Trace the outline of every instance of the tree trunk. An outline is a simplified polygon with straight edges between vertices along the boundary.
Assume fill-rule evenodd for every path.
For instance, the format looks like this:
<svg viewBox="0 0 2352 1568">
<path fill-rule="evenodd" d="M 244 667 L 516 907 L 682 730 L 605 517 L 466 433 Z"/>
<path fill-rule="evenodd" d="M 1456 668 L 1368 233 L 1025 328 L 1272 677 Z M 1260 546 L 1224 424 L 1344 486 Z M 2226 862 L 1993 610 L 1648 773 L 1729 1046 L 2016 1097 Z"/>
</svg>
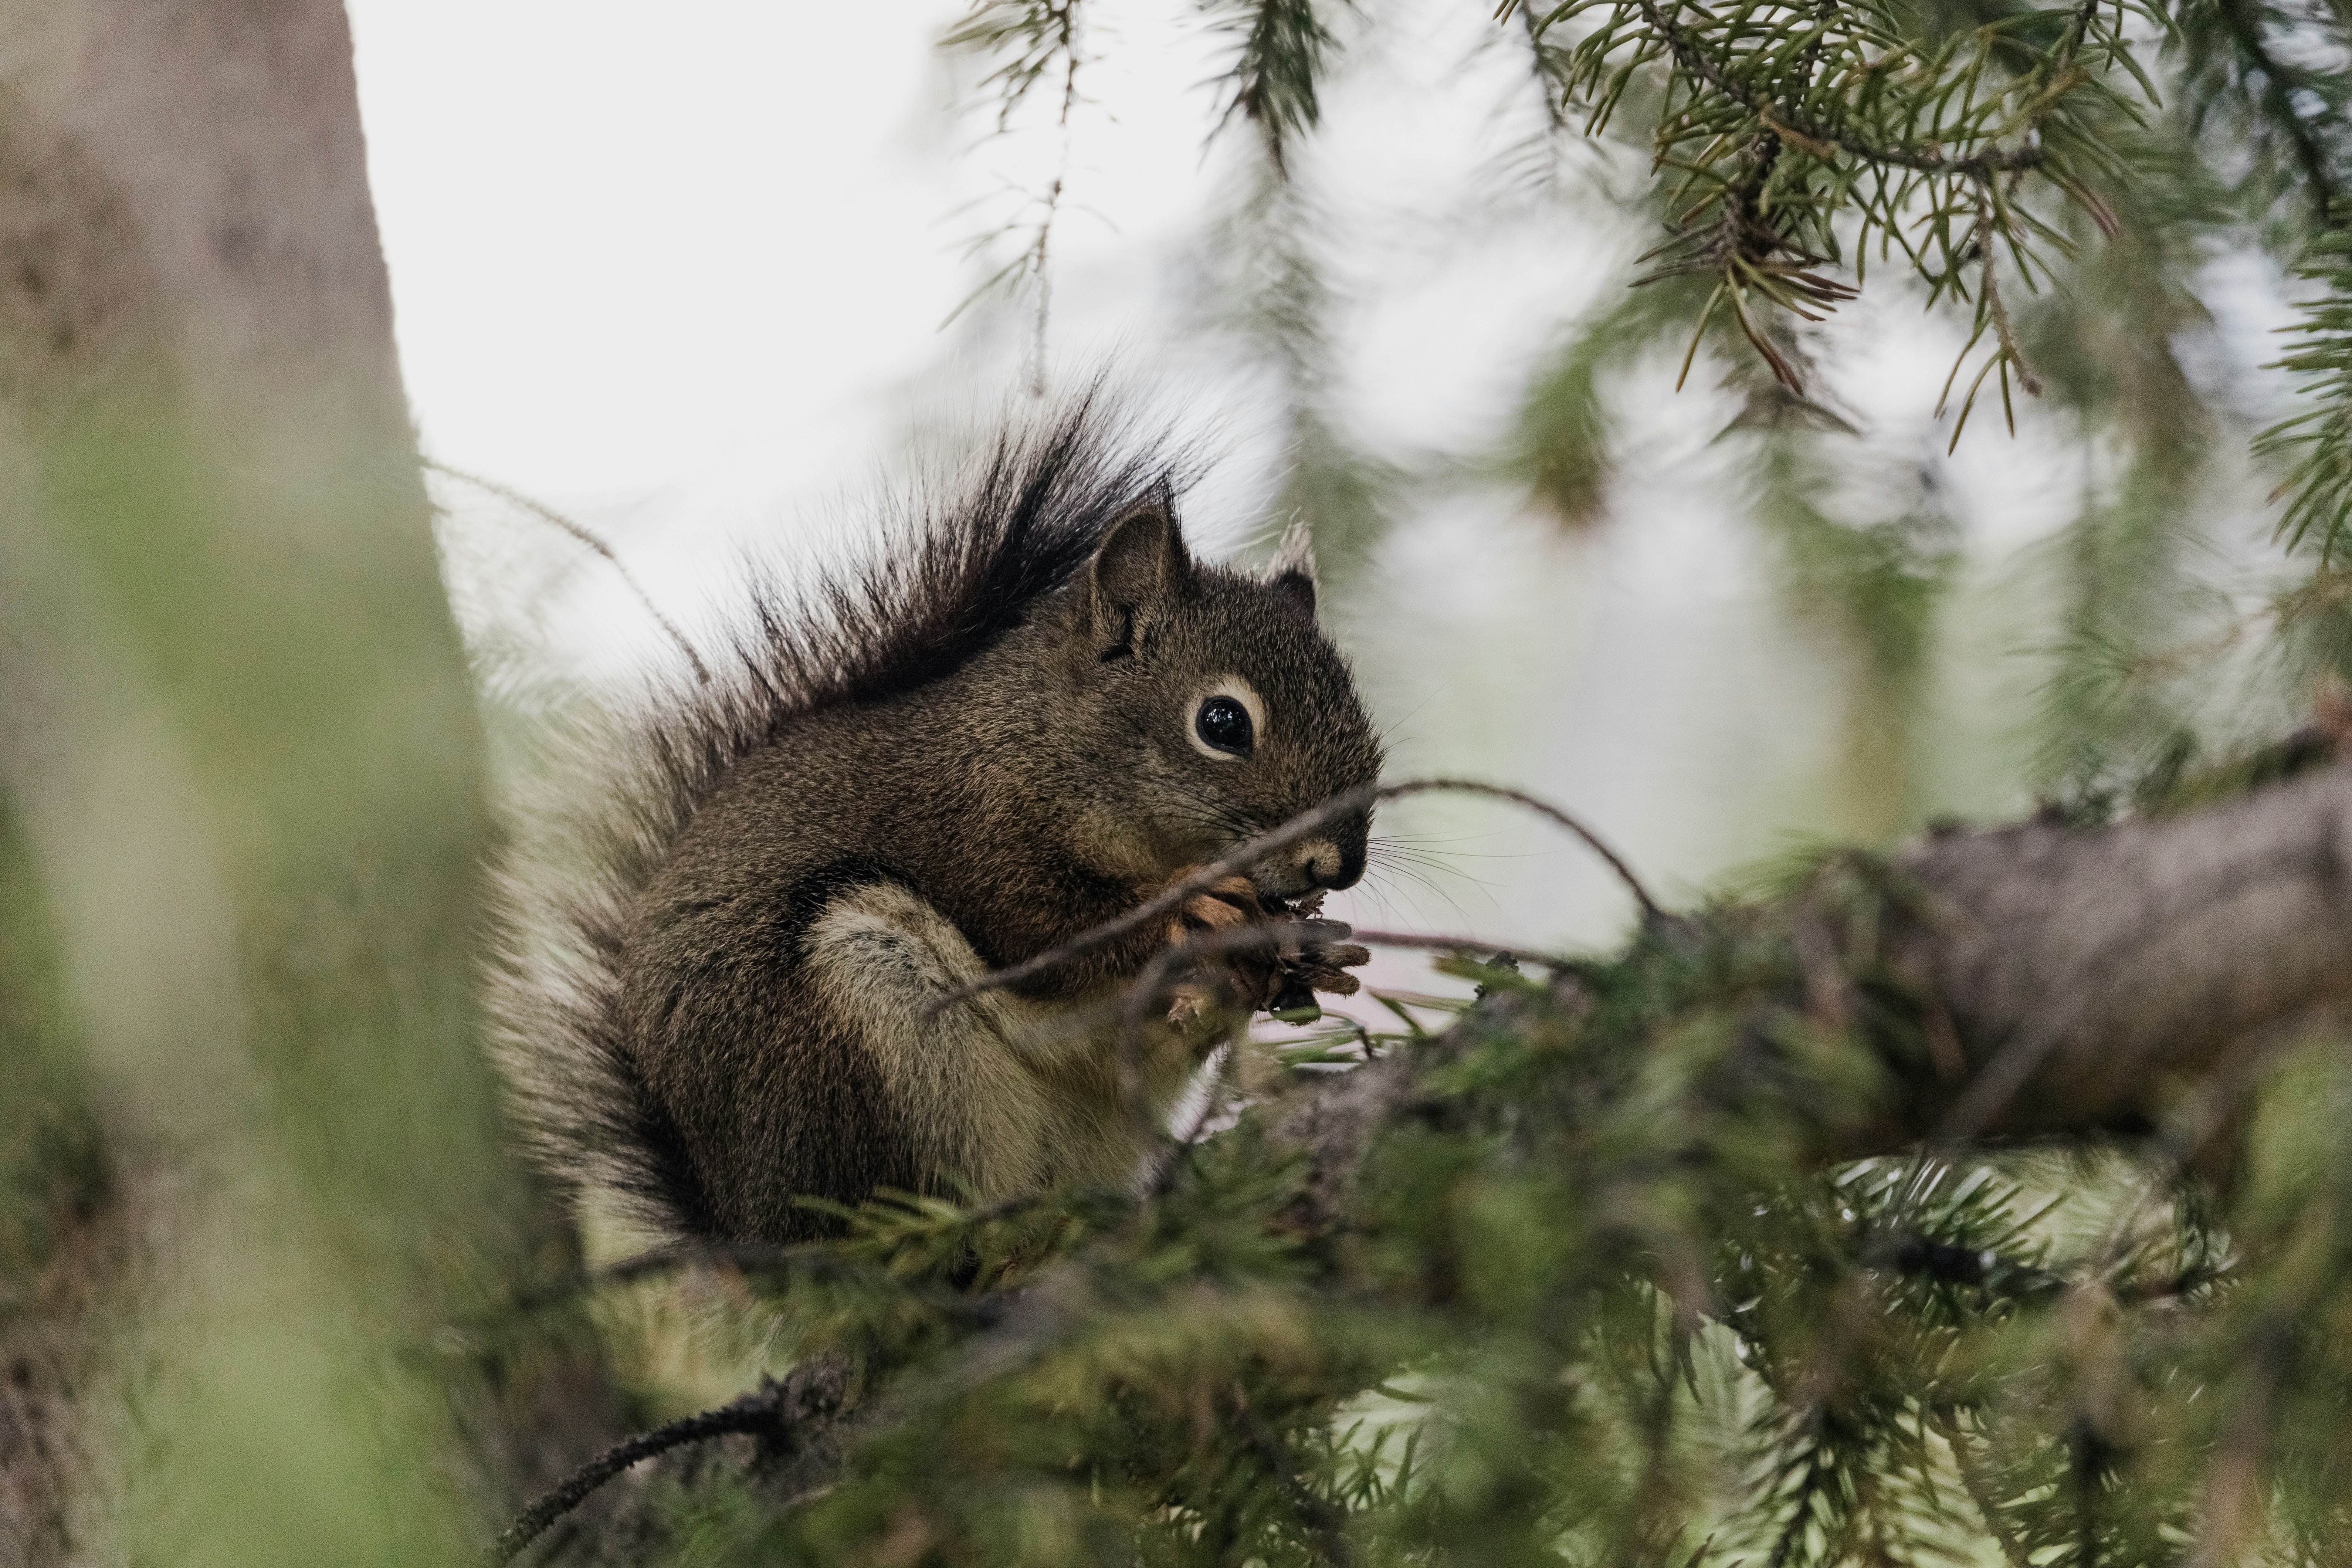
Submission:
<svg viewBox="0 0 2352 1568">
<path fill-rule="evenodd" d="M 445 1562 L 553 1463 L 529 1436 L 535 1406 L 592 1446 L 614 1422 L 610 1393 L 581 1342 L 488 1344 L 443 1328 L 569 1255 L 546 1199 L 504 1153 L 493 1085 L 476 1046 L 470 974 L 486 832 L 476 718 L 442 590 L 391 332 L 390 300 L 368 194 L 346 20 L 334 0 L 22 0 L 0 12 L 0 898 L 35 888 L 1 978 L 51 976 L 57 1005 L 0 1012 L 12 1096 L 0 1103 L 0 1198 L 40 1223 L 8 1226 L 0 1268 L 33 1284 L 0 1305 L 0 1561 Z M 455 1498 L 446 1481 L 454 1442 L 487 1459 L 478 1496 Z"/>
</svg>

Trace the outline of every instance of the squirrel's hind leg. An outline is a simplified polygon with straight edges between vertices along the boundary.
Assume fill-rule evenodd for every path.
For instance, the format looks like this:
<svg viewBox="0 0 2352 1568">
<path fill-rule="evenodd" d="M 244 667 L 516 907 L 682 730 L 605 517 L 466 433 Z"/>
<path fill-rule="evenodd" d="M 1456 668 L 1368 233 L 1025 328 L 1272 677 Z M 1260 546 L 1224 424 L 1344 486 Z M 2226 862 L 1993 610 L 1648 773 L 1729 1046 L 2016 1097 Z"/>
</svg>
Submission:
<svg viewBox="0 0 2352 1568">
<path fill-rule="evenodd" d="M 999 992 L 940 1009 L 938 1002 L 988 969 L 962 933 L 930 903 L 902 885 L 878 881 L 836 895 L 808 929 L 803 971 L 835 1027 L 872 1057 L 912 1142 L 912 1166 L 932 1178 L 969 1184 L 973 1198 L 984 1202 L 1045 1186 L 1074 1171 L 1069 1110 L 1050 1069 L 1055 1055 L 1071 1048 L 1067 1018 Z M 1122 1155 L 1108 1148 L 1075 1163 L 1087 1167 Z"/>
</svg>

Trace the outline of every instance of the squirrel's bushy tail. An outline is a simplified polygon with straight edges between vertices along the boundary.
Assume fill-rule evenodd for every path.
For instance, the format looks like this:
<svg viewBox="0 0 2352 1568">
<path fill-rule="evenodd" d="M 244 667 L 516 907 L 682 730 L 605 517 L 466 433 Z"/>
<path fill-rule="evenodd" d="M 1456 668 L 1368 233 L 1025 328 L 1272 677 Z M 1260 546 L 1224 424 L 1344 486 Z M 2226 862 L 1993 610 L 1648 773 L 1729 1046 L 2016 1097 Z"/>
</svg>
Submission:
<svg viewBox="0 0 2352 1568">
<path fill-rule="evenodd" d="M 931 463 L 897 501 L 879 509 L 861 562 L 792 584 L 773 572 L 748 568 L 706 681 L 680 668 L 648 676 L 635 698 L 545 739 L 537 773 L 548 783 L 511 803 L 510 845 L 494 874 L 498 942 L 488 987 L 493 1044 L 523 1129 L 536 1152 L 579 1200 L 603 1194 L 621 1221 L 664 1241 L 712 1234 L 711 1215 L 677 1131 L 646 1092 L 625 1042 L 619 965 L 632 905 L 681 831 L 738 760 L 777 736 L 795 717 L 838 702 L 880 699 L 946 675 L 1012 629 L 1087 563 L 1109 524 L 1155 487 L 1181 484 L 1178 460 L 1164 437 L 1137 431 L 1125 410 L 1097 385 L 1053 410 L 1006 421 L 992 435 Z"/>
</svg>

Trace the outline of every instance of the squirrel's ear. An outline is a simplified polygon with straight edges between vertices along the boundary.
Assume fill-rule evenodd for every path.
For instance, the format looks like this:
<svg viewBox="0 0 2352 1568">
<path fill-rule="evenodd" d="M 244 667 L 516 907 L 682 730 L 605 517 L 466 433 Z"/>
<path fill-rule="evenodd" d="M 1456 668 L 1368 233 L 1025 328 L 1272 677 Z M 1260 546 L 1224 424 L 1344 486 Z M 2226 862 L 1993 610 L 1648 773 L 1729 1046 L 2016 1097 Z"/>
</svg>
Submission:
<svg viewBox="0 0 2352 1568">
<path fill-rule="evenodd" d="M 1174 514 L 1172 494 L 1164 485 L 1109 525 L 1097 549 L 1090 568 L 1090 619 L 1098 656 L 1106 660 L 1132 653 L 1139 625 L 1191 589 L 1194 568 Z"/>
<path fill-rule="evenodd" d="M 1283 536 L 1267 573 L 1267 583 L 1287 597 L 1310 617 L 1315 614 L 1317 593 L 1317 566 L 1310 531 L 1304 515 L 1294 515 Z"/>
</svg>

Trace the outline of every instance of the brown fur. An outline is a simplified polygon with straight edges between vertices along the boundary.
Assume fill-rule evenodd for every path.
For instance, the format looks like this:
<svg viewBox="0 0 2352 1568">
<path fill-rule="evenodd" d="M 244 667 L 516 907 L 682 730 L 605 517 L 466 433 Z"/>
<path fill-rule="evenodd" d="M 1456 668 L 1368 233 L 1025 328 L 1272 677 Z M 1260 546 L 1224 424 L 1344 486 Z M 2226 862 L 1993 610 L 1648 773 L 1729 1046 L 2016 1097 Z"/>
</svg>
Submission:
<svg viewBox="0 0 2352 1568">
<path fill-rule="evenodd" d="M 573 900 L 570 967 L 555 976 L 523 952 L 500 986 L 507 1037 L 540 1126 L 575 1176 L 630 1192 L 658 1227 L 714 1237 L 791 1239 L 823 1227 L 803 1197 L 854 1204 L 883 1187 L 995 1197 L 1064 1180 L 1116 1181 L 1131 1168 L 1139 1141 L 1118 1089 L 1113 1022 L 1075 1023 L 1150 961 L 1165 933 L 1143 933 L 1029 987 L 934 1011 L 936 998 L 975 975 L 1045 952 L 1294 814 L 1377 776 L 1380 754 L 1343 662 L 1314 625 L 1312 575 L 1293 558 L 1265 581 L 1193 561 L 1181 541 L 1166 484 L 1146 465 L 1107 458 L 1096 411 L 1084 405 L 1037 435 L 1000 444 L 969 503 L 898 542 L 919 557 L 826 595 L 834 615 L 819 634 L 793 629 L 769 605 L 740 687 L 653 739 L 669 793 L 617 842 L 628 868 Z M 1363 864 L 1366 822 L 1254 869 L 1256 889 L 1272 901 L 1354 881 Z M 1221 679 L 1246 684 L 1265 721 L 1248 758 L 1216 757 L 1188 739 L 1201 693 Z M 1164 1105 L 1192 1066 L 1184 1041 L 1156 1037 L 1150 1091 Z"/>
</svg>

